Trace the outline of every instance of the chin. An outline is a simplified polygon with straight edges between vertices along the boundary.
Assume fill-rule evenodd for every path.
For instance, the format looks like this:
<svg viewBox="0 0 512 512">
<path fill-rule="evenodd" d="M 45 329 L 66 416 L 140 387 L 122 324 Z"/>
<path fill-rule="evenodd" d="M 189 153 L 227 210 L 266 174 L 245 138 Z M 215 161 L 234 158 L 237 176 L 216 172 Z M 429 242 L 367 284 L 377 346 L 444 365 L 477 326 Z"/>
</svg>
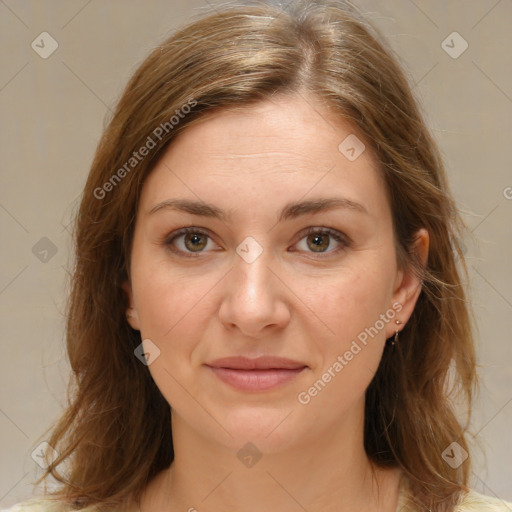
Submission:
<svg viewBox="0 0 512 512">
<path fill-rule="evenodd" d="M 229 447 L 238 450 L 248 443 L 252 443 L 263 453 L 276 453 L 284 450 L 298 441 L 299 433 L 292 414 L 288 417 L 292 409 L 251 408 L 246 406 L 223 415 L 223 425 L 232 436 L 223 436 Z"/>
</svg>

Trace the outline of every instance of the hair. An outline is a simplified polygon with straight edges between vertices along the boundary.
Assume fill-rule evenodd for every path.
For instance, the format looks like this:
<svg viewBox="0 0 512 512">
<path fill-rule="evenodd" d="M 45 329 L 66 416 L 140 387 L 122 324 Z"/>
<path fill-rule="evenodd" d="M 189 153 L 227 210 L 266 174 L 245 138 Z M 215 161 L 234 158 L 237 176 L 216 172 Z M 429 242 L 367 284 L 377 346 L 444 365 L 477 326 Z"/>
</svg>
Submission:
<svg viewBox="0 0 512 512">
<path fill-rule="evenodd" d="M 140 333 L 129 326 L 126 317 L 127 299 L 121 285 L 129 279 L 130 255 L 138 202 L 144 181 L 165 149 L 183 130 L 219 109 L 249 107 L 276 94 L 307 94 L 321 101 L 329 111 L 350 123 L 371 149 L 384 180 L 391 207 L 398 265 L 421 273 L 422 289 L 413 313 L 394 348 L 386 346 L 378 369 L 366 392 L 364 443 L 368 457 L 377 467 L 401 467 L 407 476 L 412 510 L 450 511 L 469 484 L 470 457 L 455 470 L 442 459 L 442 453 L 454 440 L 467 452 L 466 434 L 477 383 L 471 312 L 462 283 L 468 274 L 460 245 L 464 228 L 448 188 L 441 155 L 427 127 L 398 57 L 388 48 L 377 30 L 354 8 L 345 2 L 298 0 L 284 6 L 268 2 L 234 3 L 201 16 L 178 30 L 149 54 L 130 80 L 106 126 L 96 152 L 75 221 L 75 259 L 70 286 L 66 333 L 68 358 L 72 369 L 67 406 L 47 442 L 60 453 L 39 480 L 53 477 L 60 484 L 50 495 L 76 508 L 93 505 L 109 511 L 139 498 L 148 482 L 174 460 L 170 415 L 172 411 L 146 368 L 133 354 L 141 341 Z M 412 247 L 419 228 L 426 228 L 431 238 L 427 266 L 421 266 Z M 453 401 L 456 395 L 464 406 L 465 422 L 459 421 Z"/>
</svg>

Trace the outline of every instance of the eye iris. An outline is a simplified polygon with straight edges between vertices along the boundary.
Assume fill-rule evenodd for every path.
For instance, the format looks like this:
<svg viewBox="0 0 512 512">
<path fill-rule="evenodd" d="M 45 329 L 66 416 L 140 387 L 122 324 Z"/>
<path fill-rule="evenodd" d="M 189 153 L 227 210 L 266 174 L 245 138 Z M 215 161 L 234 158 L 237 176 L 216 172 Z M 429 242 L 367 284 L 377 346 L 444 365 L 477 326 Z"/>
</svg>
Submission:
<svg viewBox="0 0 512 512">
<path fill-rule="evenodd" d="M 191 234 L 185 234 L 185 246 L 190 250 L 194 252 L 198 252 L 203 249 L 206 245 L 206 237 L 200 234 L 195 233 Z M 190 241 L 193 245 L 188 245 Z M 202 243 L 200 242 L 202 238 Z"/>
<path fill-rule="evenodd" d="M 313 234 L 308 236 L 308 245 L 310 240 L 312 240 L 314 245 L 313 247 L 309 247 L 312 248 L 314 252 L 322 252 L 322 250 L 324 250 L 329 247 L 328 235 L 322 234 L 320 234 L 316 233 L 318 234 Z M 324 243 L 321 242 L 323 241 Z"/>
</svg>

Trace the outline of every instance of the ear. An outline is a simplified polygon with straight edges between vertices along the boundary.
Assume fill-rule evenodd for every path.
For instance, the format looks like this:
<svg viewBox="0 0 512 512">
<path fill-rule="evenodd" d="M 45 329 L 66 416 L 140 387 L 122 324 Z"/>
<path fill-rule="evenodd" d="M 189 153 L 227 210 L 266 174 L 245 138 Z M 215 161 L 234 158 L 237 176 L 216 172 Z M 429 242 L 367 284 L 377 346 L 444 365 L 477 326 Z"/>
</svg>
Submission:
<svg viewBox="0 0 512 512">
<path fill-rule="evenodd" d="M 140 327 L 138 313 L 133 300 L 133 295 L 130 283 L 129 284 L 128 280 L 122 284 L 122 288 L 126 294 L 128 305 L 126 312 L 127 321 L 132 328 L 136 330 L 140 330 Z"/>
<path fill-rule="evenodd" d="M 401 309 L 397 311 L 396 319 L 400 321 L 400 324 L 392 323 L 388 324 L 392 331 L 387 333 L 387 337 L 393 336 L 396 330 L 400 331 L 410 318 L 422 289 L 422 280 L 413 268 L 408 268 L 399 270 L 394 284 L 393 299 L 392 304 L 397 303 L 401 305 Z M 411 252 L 415 253 L 418 261 L 425 268 L 428 260 L 429 240 L 429 236 L 428 232 L 424 227 L 417 231 Z"/>
</svg>

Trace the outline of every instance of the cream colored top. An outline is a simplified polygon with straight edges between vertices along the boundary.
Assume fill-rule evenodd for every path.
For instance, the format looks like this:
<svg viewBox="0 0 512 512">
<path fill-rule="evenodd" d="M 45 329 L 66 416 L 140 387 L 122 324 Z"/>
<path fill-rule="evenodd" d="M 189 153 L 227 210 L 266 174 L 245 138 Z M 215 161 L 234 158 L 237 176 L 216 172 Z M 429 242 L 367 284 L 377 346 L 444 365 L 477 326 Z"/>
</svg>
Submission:
<svg viewBox="0 0 512 512">
<path fill-rule="evenodd" d="M 512 503 L 504 501 L 500 499 L 480 494 L 473 490 L 470 491 L 470 492 L 461 497 L 457 506 L 455 507 L 453 512 L 512 512 Z M 400 494 L 396 512 L 409 512 L 410 508 L 406 504 L 406 494 Z"/>
<path fill-rule="evenodd" d="M 504 501 L 500 499 L 483 495 L 473 490 L 463 496 L 454 510 L 454 512 L 512 512 L 512 503 Z M 7 509 L 1 509 L 0 512 L 71 512 L 71 510 L 58 502 L 40 498 L 34 498 L 29 500 L 19 503 Z M 406 495 L 401 484 L 398 504 L 396 512 L 407 512 L 411 509 L 406 508 Z M 97 512 L 96 507 L 92 506 L 80 510 L 79 512 Z M 127 512 L 140 512 L 135 508 Z"/>
</svg>

